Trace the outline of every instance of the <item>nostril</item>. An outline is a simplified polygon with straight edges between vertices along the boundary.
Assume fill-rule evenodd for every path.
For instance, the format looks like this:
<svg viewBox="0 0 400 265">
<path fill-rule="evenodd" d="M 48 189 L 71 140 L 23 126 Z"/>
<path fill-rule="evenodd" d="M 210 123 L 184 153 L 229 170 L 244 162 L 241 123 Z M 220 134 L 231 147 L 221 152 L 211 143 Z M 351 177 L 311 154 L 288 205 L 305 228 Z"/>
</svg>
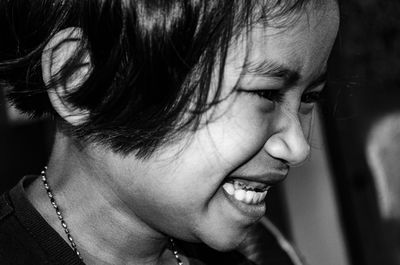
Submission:
<svg viewBox="0 0 400 265">
<path fill-rule="evenodd" d="M 310 155 L 308 155 L 304 157 L 304 159 L 296 161 L 294 161 L 291 163 L 289 163 L 289 166 L 293 168 L 296 167 L 300 167 L 304 165 L 310 158 Z"/>
<path fill-rule="evenodd" d="M 281 137 L 285 135 L 277 135 L 271 136 L 266 143 L 264 147 L 266 152 L 271 156 L 282 161 L 285 161 L 285 164 L 292 167 L 302 165 L 307 159 L 310 155 L 311 148 L 307 140 L 303 137 L 288 137 L 286 134 L 286 137 Z"/>
<path fill-rule="evenodd" d="M 298 167 L 304 164 L 309 158 L 311 153 L 311 149 L 309 144 L 307 142 L 302 145 L 304 146 L 297 147 L 300 149 L 296 150 L 292 150 L 292 160 L 290 161 L 288 161 L 290 166 L 293 167 Z"/>
</svg>

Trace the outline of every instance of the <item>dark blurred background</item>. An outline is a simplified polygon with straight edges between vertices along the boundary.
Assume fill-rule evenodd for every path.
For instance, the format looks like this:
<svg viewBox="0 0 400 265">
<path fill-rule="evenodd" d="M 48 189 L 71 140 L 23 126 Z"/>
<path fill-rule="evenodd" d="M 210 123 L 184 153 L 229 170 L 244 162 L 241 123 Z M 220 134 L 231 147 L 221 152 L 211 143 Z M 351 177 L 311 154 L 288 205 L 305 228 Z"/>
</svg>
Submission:
<svg viewBox="0 0 400 265">
<path fill-rule="evenodd" d="M 323 123 L 333 177 L 348 256 L 351 264 L 400 264 L 400 236 L 399 229 L 400 219 L 398 213 L 400 209 L 400 137 L 400 1 L 392 0 L 348 0 L 341 1 L 342 9 L 341 31 L 331 62 L 330 94 L 329 104 L 325 107 Z M 389 118 L 390 122 L 382 122 Z"/>
<path fill-rule="evenodd" d="M 306 166 L 293 170 L 287 182 L 272 192 L 272 198 L 268 201 L 269 207 L 268 215 L 296 245 L 310 265 L 391 265 L 400 264 L 400 105 L 400 0 L 347 0 L 341 2 L 341 29 L 332 55 L 326 101 L 321 104 L 313 139 L 313 154 L 310 161 Z M 25 174 L 38 174 L 46 163 L 52 142 L 53 126 L 51 122 L 45 119 L 32 121 L 21 115 L 4 102 L 4 90 L 0 88 L 0 192 L 9 189 Z"/>
</svg>

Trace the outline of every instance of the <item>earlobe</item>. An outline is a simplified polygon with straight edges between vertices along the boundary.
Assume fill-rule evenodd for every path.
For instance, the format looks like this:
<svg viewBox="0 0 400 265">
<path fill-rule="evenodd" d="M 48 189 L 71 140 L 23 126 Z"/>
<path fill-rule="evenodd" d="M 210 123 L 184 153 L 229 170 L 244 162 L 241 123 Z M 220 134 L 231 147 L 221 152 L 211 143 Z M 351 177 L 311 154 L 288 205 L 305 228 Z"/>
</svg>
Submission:
<svg viewBox="0 0 400 265">
<path fill-rule="evenodd" d="M 84 122 L 90 113 L 86 110 L 78 108 L 69 102 L 67 100 L 69 94 L 75 91 L 85 82 L 90 72 L 91 66 L 90 59 L 88 51 L 85 53 L 80 64 L 74 70 L 68 78 L 59 78 L 60 72 L 65 65 L 77 52 L 82 42 L 82 32 L 80 28 L 67 28 L 58 32 L 48 43 L 43 51 L 41 63 L 42 69 L 42 75 L 44 83 L 48 88 L 48 96 L 53 107 L 60 117 L 72 125 L 78 125 Z"/>
</svg>

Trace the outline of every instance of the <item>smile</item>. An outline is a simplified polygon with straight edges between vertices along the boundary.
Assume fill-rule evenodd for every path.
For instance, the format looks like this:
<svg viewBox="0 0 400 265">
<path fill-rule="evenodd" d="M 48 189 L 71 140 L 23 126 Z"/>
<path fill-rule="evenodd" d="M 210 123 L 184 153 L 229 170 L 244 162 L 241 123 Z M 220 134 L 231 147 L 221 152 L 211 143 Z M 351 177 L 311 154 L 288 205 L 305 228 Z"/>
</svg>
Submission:
<svg viewBox="0 0 400 265">
<path fill-rule="evenodd" d="M 269 188 L 270 187 L 264 184 L 255 186 L 250 184 L 251 183 L 246 183 L 237 179 L 226 182 L 222 187 L 223 189 L 236 200 L 250 205 L 255 205 L 263 203 L 266 197 Z"/>
</svg>

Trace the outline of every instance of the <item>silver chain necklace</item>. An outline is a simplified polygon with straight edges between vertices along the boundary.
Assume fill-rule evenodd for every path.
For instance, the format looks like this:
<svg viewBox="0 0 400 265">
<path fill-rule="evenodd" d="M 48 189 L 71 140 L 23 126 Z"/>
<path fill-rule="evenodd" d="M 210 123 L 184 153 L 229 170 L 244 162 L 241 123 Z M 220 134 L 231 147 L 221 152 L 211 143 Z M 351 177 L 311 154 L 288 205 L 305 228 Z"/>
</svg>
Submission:
<svg viewBox="0 0 400 265">
<path fill-rule="evenodd" d="M 71 235 L 67 225 L 64 219 L 57 203 L 50 187 L 47 180 L 46 174 L 47 166 L 45 166 L 43 172 L 42 170 L 40 175 L 44 186 L 44 187 L 49 198 L 51 203 L 55 210 L 62 227 L 68 239 L 73 250 L 79 258 L 83 261 L 80 252 L 79 252 L 75 243 L 72 236 Z M 183 263 L 179 256 L 179 254 L 176 248 L 173 238 L 169 239 L 171 247 L 171 250 L 175 258 L 178 265 L 183 265 Z"/>
</svg>

